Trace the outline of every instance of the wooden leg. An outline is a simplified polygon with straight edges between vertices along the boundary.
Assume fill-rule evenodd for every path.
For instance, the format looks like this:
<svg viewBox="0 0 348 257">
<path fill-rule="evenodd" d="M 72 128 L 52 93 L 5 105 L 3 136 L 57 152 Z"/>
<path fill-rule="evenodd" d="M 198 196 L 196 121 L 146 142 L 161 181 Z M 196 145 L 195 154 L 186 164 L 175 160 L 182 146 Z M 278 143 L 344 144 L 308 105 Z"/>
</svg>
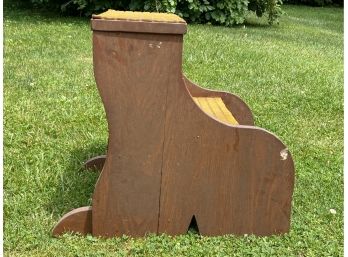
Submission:
<svg viewBox="0 0 348 257">
<path fill-rule="evenodd" d="M 106 157 L 106 155 L 100 155 L 87 160 L 83 165 L 84 168 L 87 169 L 91 169 L 99 171 L 101 171 L 104 165 Z"/>
<path fill-rule="evenodd" d="M 80 234 L 85 235 L 89 233 L 92 233 L 92 208 L 91 206 L 87 206 L 85 207 L 81 207 L 73 210 L 66 214 L 62 217 L 54 228 L 52 232 L 53 236 L 58 236 L 63 234 L 67 232 L 79 233 Z"/>
</svg>

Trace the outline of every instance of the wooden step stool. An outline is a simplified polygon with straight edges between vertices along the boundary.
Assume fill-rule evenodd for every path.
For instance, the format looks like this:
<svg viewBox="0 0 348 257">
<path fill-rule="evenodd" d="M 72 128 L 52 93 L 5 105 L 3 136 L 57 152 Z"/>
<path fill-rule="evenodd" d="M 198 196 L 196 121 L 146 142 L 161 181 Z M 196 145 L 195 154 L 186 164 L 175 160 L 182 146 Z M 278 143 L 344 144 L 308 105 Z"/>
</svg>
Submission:
<svg viewBox="0 0 348 257">
<path fill-rule="evenodd" d="M 288 232 L 290 224 L 291 202 L 294 183 L 294 166 L 292 158 L 286 147 L 277 137 L 263 129 L 253 126 L 253 118 L 249 107 L 239 98 L 232 94 L 203 89 L 188 80 L 182 73 L 182 59 L 183 35 L 186 31 L 186 22 L 174 14 L 109 11 L 92 17 L 94 74 L 105 109 L 109 128 L 109 142 L 106 156 L 94 158 L 88 162 L 87 166 L 99 166 L 102 170 L 94 191 L 92 206 L 75 209 L 64 216 L 52 231 L 55 236 L 67 232 L 91 233 L 95 236 L 111 237 L 124 235 L 143 236 L 149 233 L 177 235 L 186 233 L 191 220 L 196 220 L 201 235 L 245 234 L 270 235 Z"/>
</svg>

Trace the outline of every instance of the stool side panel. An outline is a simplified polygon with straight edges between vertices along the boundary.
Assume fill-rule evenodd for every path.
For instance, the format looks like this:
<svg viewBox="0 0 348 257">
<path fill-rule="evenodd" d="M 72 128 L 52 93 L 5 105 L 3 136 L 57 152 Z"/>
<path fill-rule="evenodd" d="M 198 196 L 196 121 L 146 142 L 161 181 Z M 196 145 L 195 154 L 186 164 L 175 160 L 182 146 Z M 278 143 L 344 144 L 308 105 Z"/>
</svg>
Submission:
<svg viewBox="0 0 348 257">
<path fill-rule="evenodd" d="M 174 35 L 115 32 L 101 32 L 95 31 L 93 37 L 94 71 L 97 84 L 105 109 L 108 121 L 109 139 L 107 158 L 93 195 L 93 234 L 107 237 L 124 234 L 134 236 L 143 236 L 148 233 L 157 233 L 158 223 L 160 188 L 165 122 L 167 90 L 169 86 L 173 86 L 172 81 L 181 74 L 182 35 Z"/>
<path fill-rule="evenodd" d="M 174 235 L 185 233 L 193 214 L 197 221 L 199 231 L 202 235 L 249 234 L 264 235 L 279 234 L 288 232 L 290 225 L 291 202 L 294 183 L 294 167 L 290 153 L 284 161 L 280 155 L 286 147 L 273 135 L 257 127 L 241 126 L 229 126 L 212 119 L 201 110 L 192 100 L 183 80 L 178 87 L 169 88 L 170 96 L 167 101 L 168 109 L 166 119 L 166 135 L 171 135 L 165 138 L 162 176 L 159 233 L 166 233 Z"/>
</svg>

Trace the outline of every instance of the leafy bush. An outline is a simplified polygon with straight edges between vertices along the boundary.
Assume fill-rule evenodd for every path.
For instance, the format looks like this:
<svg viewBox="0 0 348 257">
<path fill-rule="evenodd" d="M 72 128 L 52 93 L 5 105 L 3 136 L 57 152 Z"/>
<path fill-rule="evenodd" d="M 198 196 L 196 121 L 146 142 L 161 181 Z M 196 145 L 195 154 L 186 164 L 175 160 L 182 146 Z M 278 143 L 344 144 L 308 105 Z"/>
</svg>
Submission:
<svg viewBox="0 0 348 257">
<path fill-rule="evenodd" d="M 228 26 L 244 23 L 248 11 L 253 11 L 260 17 L 265 14 L 268 14 L 268 19 L 270 24 L 276 21 L 281 13 L 280 5 L 282 0 L 144 0 L 133 0 L 129 1 L 121 0 L 30 0 L 35 6 L 47 7 L 55 9 L 59 9 L 64 12 L 72 13 L 89 16 L 93 13 L 97 13 L 109 9 L 143 11 L 150 11 L 175 13 L 184 18 L 187 22 L 202 23 L 209 23 Z"/>
</svg>

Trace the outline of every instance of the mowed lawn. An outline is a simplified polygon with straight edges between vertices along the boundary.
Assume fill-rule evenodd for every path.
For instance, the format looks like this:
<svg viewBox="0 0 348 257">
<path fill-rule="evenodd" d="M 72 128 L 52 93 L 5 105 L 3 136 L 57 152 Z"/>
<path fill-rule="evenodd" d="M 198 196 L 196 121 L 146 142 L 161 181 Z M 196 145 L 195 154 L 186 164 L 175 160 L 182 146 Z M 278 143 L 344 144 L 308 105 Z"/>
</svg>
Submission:
<svg viewBox="0 0 348 257">
<path fill-rule="evenodd" d="M 278 135 L 291 151 L 295 162 L 296 176 L 290 232 L 286 235 L 268 237 L 242 236 L 202 237 L 191 231 L 186 235 L 176 237 L 151 235 L 138 239 L 126 237 L 106 239 L 66 235 L 58 239 L 51 237 L 51 230 L 62 215 L 75 208 L 91 204 L 91 198 L 98 174 L 81 170 L 81 163 L 88 158 L 105 152 L 107 141 L 107 128 L 104 110 L 93 77 L 91 32 L 88 18 L 70 18 L 26 10 L 4 9 L 4 220 L 4 247 L 6 256 L 278 256 L 343 256 L 343 9 L 284 6 L 286 13 L 280 20 L 280 25 L 269 27 L 265 19 L 258 20 L 251 14 L 246 25 L 232 28 L 216 27 L 209 25 L 190 25 L 184 39 L 184 58 L 183 69 L 188 78 L 207 88 L 231 91 L 238 95 L 248 103 L 254 113 L 256 124 Z M 331 214 L 330 209 L 334 209 L 337 214 Z"/>
</svg>

